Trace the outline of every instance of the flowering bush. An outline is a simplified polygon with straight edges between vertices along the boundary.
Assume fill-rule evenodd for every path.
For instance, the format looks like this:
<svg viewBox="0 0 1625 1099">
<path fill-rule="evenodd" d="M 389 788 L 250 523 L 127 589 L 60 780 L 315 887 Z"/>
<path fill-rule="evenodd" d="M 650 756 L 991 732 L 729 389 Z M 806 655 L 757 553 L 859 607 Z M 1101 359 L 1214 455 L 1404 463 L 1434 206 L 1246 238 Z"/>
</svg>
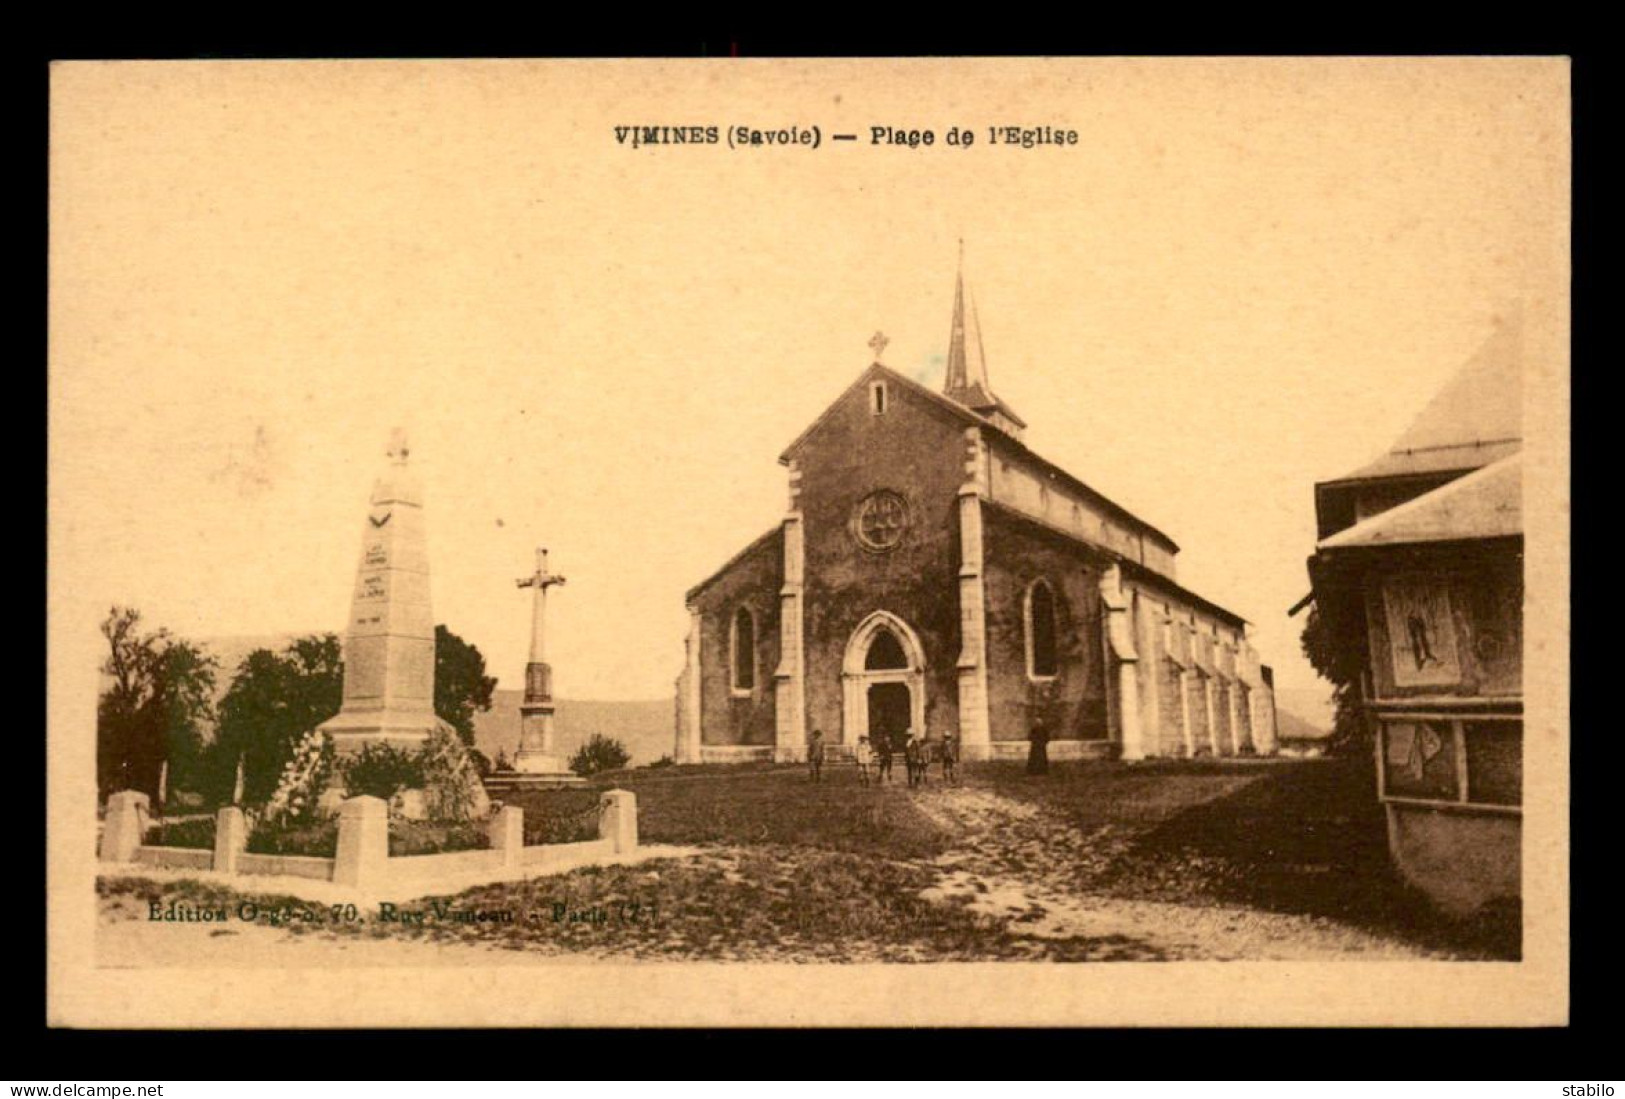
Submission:
<svg viewBox="0 0 1625 1099">
<path fill-rule="evenodd" d="M 443 727 L 432 734 L 420 754 L 423 781 L 429 817 L 436 820 L 471 820 L 485 817 L 489 812 L 489 800 L 485 792 L 479 769 L 470 752 L 453 731 Z"/>
<path fill-rule="evenodd" d="M 287 820 L 304 821 L 314 819 L 318 800 L 332 778 L 336 762 L 336 754 L 331 738 L 314 729 L 298 742 L 290 759 L 283 769 L 276 788 L 266 805 L 257 813 L 250 813 L 251 817 L 277 823 Z"/>
</svg>

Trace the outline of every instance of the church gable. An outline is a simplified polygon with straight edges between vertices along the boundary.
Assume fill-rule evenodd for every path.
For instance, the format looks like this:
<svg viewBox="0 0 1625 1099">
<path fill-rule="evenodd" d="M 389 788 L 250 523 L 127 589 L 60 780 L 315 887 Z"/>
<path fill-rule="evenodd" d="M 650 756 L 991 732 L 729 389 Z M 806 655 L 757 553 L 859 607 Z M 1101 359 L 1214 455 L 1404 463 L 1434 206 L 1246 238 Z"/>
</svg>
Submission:
<svg viewBox="0 0 1625 1099">
<path fill-rule="evenodd" d="M 864 441 L 864 424 L 875 430 L 892 427 L 900 420 L 909 420 L 921 416 L 929 417 L 948 430 L 956 433 L 983 421 L 967 409 L 879 363 L 875 363 L 860 375 L 780 456 L 780 462 L 806 466 L 804 456 L 809 449 L 827 449 L 831 442 L 839 445 Z"/>
<path fill-rule="evenodd" d="M 792 451 L 799 484 L 797 506 L 806 518 L 809 581 L 830 589 L 858 582 L 870 588 L 951 566 L 949 546 L 953 542 L 956 494 L 965 477 L 966 423 L 939 406 L 941 399 L 878 365 L 865 373 L 820 419 Z"/>
<path fill-rule="evenodd" d="M 882 367 L 873 367 L 840 397 L 791 451 L 798 490 L 795 502 L 805 528 L 806 719 L 832 736 L 843 727 L 842 663 L 849 640 L 869 616 L 881 610 L 907 624 L 920 643 L 924 720 L 936 729 L 956 723 L 957 683 L 955 665 L 959 653 L 958 558 L 958 492 L 964 481 L 970 415 L 941 407 L 949 402 Z"/>
</svg>

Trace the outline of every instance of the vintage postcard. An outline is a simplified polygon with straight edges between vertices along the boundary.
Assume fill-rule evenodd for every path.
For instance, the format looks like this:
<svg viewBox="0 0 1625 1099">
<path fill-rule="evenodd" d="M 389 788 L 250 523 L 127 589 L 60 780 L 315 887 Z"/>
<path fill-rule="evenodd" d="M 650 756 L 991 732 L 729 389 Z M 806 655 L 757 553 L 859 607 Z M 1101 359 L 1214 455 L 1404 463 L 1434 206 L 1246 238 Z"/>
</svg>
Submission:
<svg viewBox="0 0 1625 1099">
<path fill-rule="evenodd" d="M 1568 1009 L 1569 64 L 1561 57 L 64 62 L 52 69 L 50 157 L 48 1021 L 61 1026 L 1564 1025 Z"/>
</svg>

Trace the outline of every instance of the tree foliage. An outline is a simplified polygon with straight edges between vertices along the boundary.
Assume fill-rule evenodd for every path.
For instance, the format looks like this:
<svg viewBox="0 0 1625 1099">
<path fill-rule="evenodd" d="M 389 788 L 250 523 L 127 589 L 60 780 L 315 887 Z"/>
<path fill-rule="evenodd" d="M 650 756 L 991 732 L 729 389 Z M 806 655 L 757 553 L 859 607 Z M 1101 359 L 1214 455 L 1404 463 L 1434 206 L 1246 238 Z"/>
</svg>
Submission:
<svg viewBox="0 0 1625 1099">
<path fill-rule="evenodd" d="M 621 769 L 630 761 L 630 752 L 618 741 L 596 733 L 573 755 L 569 765 L 571 770 L 579 776 L 586 777 L 600 772 Z"/>
<path fill-rule="evenodd" d="M 169 788 L 192 781 L 202 764 L 205 729 L 210 719 L 217 661 L 192 643 L 176 638 L 163 628 L 147 634 L 140 629 L 141 616 L 137 609 L 114 606 L 100 629 L 110 648 L 102 669 L 111 682 L 100 697 L 98 707 L 98 786 L 102 797 L 121 789 L 139 790 L 157 798 L 160 772 L 169 763 Z"/>
<path fill-rule="evenodd" d="M 1318 674 L 1333 684 L 1334 726 L 1327 746 L 1329 751 L 1341 754 L 1365 752 L 1370 746 L 1369 731 L 1361 710 L 1360 683 L 1364 665 L 1364 638 L 1346 636 L 1328 628 L 1318 606 L 1312 604 L 1301 638 L 1302 651 Z"/>
<path fill-rule="evenodd" d="M 450 724 L 483 773 L 489 770 L 489 764 L 482 754 L 474 750 L 474 713 L 490 710 L 497 679 L 486 675 L 486 662 L 479 649 L 442 625 L 436 626 L 434 704 L 437 715 Z"/>
<path fill-rule="evenodd" d="M 243 765 L 245 803 L 262 805 L 272 796 L 282 771 L 302 738 L 322 722 L 338 713 L 342 702 L 342 648 L 338 636 L 330 633 L 297 639 L 279 653 L 266 649 L 255 650 L 242 661 L 221 704 L 213 771 L 214 794 L 222 801 L 230 799 L 239 759 Z"/>
</svg>

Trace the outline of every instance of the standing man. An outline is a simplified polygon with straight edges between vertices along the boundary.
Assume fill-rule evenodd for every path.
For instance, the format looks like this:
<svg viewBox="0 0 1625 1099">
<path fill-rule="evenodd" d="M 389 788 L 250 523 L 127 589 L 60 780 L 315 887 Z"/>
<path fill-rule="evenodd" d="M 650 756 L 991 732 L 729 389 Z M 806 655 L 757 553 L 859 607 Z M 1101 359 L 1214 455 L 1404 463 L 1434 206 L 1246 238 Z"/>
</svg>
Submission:
<svg viewBox="0 0 1625 1099">
<path fill-rule="evenodd" d="M 957 731 L 949 730 L 944 733 L 941 749 L 941 758 L 944 783 L 957 785 L 957 769 L 959 745 Z"/>
<path fill-rule="evenodd" d="M 1029 775 L 1042 775 L 1048 773 L 1047 745 L 1050 738 L 1044 718 L 1040 716 L 1034 718 L 1031 724 L 1029 738 L 1029 753 L 1026 770 Z"/>
<path fill-rule="evenodd" d="M 870 742 L 868 736 L 862 736 L 858 740 L 855 750 L 855 761 L 858 768 L 861 785 L 867 786 L 870 781 L 870 761 L 871 751 Z"/>
<path fill-rule="evenodd" d="M 878 733 L 872 744 L 877 757 L 877 769 L 876 780 L 877 784 L 883 784 L 890 781 L 892 773 L 894 750 L 893 742 L 890 733 L 883 731 Z"/>
<path fill-rule="evenodd" d="M 821 782 L 821 775 L 825 752 L 823 735 L 820 729 L 814 727 L 808 739 L 808 761 L 810 773 L 810 782 Z"/>
</svg>

